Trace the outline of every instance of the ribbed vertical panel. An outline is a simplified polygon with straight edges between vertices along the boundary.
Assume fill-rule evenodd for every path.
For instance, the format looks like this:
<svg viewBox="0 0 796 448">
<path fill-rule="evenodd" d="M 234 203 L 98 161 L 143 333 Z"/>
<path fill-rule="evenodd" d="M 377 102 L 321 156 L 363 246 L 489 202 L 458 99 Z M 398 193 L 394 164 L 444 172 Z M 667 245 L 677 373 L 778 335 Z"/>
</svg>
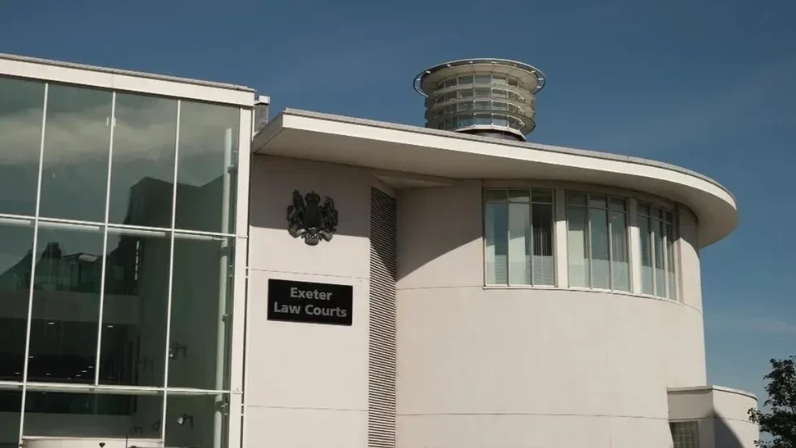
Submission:
<svg viewBox="0 0 796 448">
<path fill-rule="evenodd" d="M 396 199 L 373 187 L 371 191 L 370 270 L 370 313 L 369 346 L 369 402 L 368 425 L 368 447 L 373 448 L 394 448 L 396 444 L 395 428 L 396 394 L 395 384 L 396 368 L 396 317 L 395 294 L 396 262 L 396 222 L 397 204 Z"/>
</svg>

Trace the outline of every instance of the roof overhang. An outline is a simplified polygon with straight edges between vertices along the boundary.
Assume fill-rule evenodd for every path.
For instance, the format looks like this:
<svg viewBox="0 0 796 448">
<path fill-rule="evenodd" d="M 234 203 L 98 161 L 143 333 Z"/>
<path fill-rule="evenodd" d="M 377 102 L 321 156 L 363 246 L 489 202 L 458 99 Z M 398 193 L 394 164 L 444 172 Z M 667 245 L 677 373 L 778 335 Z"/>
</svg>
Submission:
<svg viewBox="0 0 796 448">
<path fill-rule="evenodd" d="M 639 158 L 530 143 L 493 139 L 471 135 L 290 109 L 286 109 L 256 135 L 252 147 L 254 153 L 344 164 L 438 178 L 461 179 L 527 179 L 589 183 L 630 189 L 659 196 L 684 204 L 696 214 L 699 221 L 699 241 L 702 248 L 727 236 L 737 226 L 737 202 L 728 190 L 710 178 L 680 167 Z"/>
</svg>

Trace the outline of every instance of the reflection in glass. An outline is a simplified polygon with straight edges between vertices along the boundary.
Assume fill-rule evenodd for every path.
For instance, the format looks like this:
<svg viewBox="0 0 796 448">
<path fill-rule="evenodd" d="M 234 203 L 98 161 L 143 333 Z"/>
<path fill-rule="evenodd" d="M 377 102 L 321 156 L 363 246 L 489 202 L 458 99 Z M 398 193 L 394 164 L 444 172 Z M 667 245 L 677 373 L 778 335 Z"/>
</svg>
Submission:
<svg viewBox="0 0 796 448">
<path fill-rule="evenodd" d="M 15 448 L 19 447 L 19 436 L 21 415 L 22 397 L 22 392 L 14 390 L 0 390 L 0 448 Z"/>
<path fill-rule="evenodd" d="M 233 240 L 229 238 L 200 238 L 176 234 L 174 245 L 174 272 L 173 277 L 169 356 L 168 387 L 195 388 L 217 390 L 226 388 L 229 345 L 229 334 L 226 316 L 231 313 L 232 299 L 230 292 L 232 286 Z"/>
<path fill-rule="evenodd" d="M 40 215 L 45 217 L 104 222 L 107 182 L 112 94 L 106 91 L 53 84 L 49 85 L 42 175 Z"/>
<path fill-rule="evenodd" d="M 674 245 L 675 237 L 673 224 L 670 222 L 666 224 L 666 235 L 667 257 L 667 276 L 669 289 L 668 290 L 668 297 L 674 299 L 677 297 L 676 286 L 675 268 Z M 671 219 L 671 213 L 667 213 L 667 219 Z"/>
<path fill-rule="evenodd" d="M 528 202 L 528 191 L 523 189 L 525 203 L 509 203 L 508 231 L 509 277 L 509 283 L 519 285 L 531 285 L 531 261 L 530 257 L 532 249 L 531 227 L 530 218 L 530 205 Z M 510 196 L 515 192 L 509 191 Z"/>
<path fill-rule="evenodd" d="M 148 386 L 162 387 L 165 380 L 164 375 L 169 267 L 171 239 L 168 232 L 147 232 L 110 228 L 108 236 L 105 276 L 106 280 L 103 313 L 99 379 L 101 384 Z"/>
<path fill-rule="evenodd" d="M 0 137 L 0 200 L 0 213 L 11 214 L 34 215 L 38 177 L 38 171 L 45 84 L 0 77 Z"/>
<path fill-rule="evenodd" d="M 238 150 L 239 109 L 230 107 L 212 105 L 182 100 L 180 111 L 180 130 L 178 160 L 178 180 L 176 228 L 214 232 L 231 233 L 234 228 L 235 182 L 236 178 L 232 161 L 236 159 Z"/>
<path fill-rule="evenodd" d="M 610 211 L 611 241 L 611 255 L 612 257 L 611 270 L 613 278 L 613 289 L 625 291 L 629 291 L 630 287 L 629 259 L 628 250 L 626 216 L 624 212 Z"/>
<path fill-rule="evenodd" d="M 32 220 L 17 220 L 3 219 L 0 225 L 0 381 L 22 381 L 24 365 L 28 307 L 30 284 L 30 273 L 32 262 L 33 226 Z"/>
<path fill-rule="evenodd" d="M 177 117 L 177 100 L 140 95 L 117 93 L 115 107 L 115 122 L 111 168 L 111 185 L 109 222 L 142 226 L 171 227 Z"/>
<path fill-rule="evenodd" d="M 161 438 L 161 430 L 163 396 L 155 393 L 151 395 L 126 395 L 98 394 L 77 390 L 71 393 L 38 391 L 34 388 L 26 393 L 24 437 L 99 437 L 120 439 L 122 447 L 127 436 L 128 447 L 136 446 L 136 442 Z M 87 441 L 86 446 L 97 446 L 96 442 L 89 445 Z"/>
<path fill-rule="evenodd" d="M 485 206 L 485 240 L 486 248 L 485 252 L 486 274 L 486 280 L 487 284 L 508 284 L 508 243 L 507 239 L 508 231 L 508 222 L 507 217 L 508 211 L 506 203 L 487 203 Z"/>
<path fill-rule="evenodd" d="M 655 270 L 655 295 L 662 297 L 666 297 L 666 285 L 664 265 L 664 258 L 665 254 L 663 246 L 662 222 L 656 219 L 652 219 L 653 243 L 654 262 Z"/>
<path fill-rule="evenodd" d="M 639 230 L 641 245 L 641 259 L 642 289 L 642 293 L 651 295 L 654 293 L 653 280 L 652 257 L 650 218 L 645 216 L 639 216 Z"/>
<path fill-rule="evenodd" d="M 55 225 L 51 223 L 40 222 L 36 259 L 28 373 L 28 381 L 93 383 L 97 342 L 97 330 L 100 294 L 103 236 L 100 227 Z"/>
<path fill-rule="evenodd" d="M 589 232 L 591 248 L 592 262 L 592 282 L 591 287 L 601 289 L 611 289 L 610 268 L 609 237 L 608 232 L 607 213 L 605 209 L 590 208 L 589 213 L 590 230 Z M 590 204 L 594 203 L 594 197 L 590 197 Z M 605 201 L 604 196 L 602 199 L 603 207 Z"/>
<path fill-rule="evenodd" d="M 569 207 L 567 211 L 568 231 L 568 244 L 569 278 L 570 286 L 581 287 L 589 287 L 589 257 L 587 209 L 579 207 Z"/>
<path fill-rule="evenodd" d="M 536 285 L 555 285 L 553 249 L 553 204 L 541 204 L 535 203 L 532 205 L 533 247 L 533 283 Z M 534 200 L 536 200 L 537 190 L 534 190 Z M 552 201 L 552 191 L 548 200 Z"/>
<path fill-rule="evenodd" d="M 169 394 L 167 398 L 167 405 L 165 435 L 165 445 L 169 447 L 216 447 L 223 448 L 228 446 L 226 434 L 228 429 L 226 416 L 221 415 L 220 409 L 228 406 L 229 398 L 226 394 L 220 397 L 210 395 L 200 396 L 177 396 Z"/>
</svg>

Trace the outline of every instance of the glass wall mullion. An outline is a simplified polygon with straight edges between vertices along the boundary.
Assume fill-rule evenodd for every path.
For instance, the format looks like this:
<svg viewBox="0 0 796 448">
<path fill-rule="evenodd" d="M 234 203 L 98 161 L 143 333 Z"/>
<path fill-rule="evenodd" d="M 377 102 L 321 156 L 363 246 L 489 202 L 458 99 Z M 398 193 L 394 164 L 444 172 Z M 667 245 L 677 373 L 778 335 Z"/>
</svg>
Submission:
<svg viewBox="0 0 796 448">
<path fill-rule="evenodd" d="M 506 233 L 506 285 L 512 285 L 511 270 L 511 244 L 510 215 L 510 202 L 508 194 L 508 191 L 506 191 L 505 196 L 505 211 Z"/>
<path fill-rule="evenodd" d="M 657 284 L 657 277 L 656 273 L 657 265 L 656 259 L 655 236 L 656 234 L 654 225 L 655 221 L 651 215 L 648 219 L 650 230 L 649 234 L 650 248 L 650 259 L 652 286 L 652 295 L 656 296 L 658 295 Z"/>
<path fill-rule="evenodd" d="M 607 196 L 606 201 L 606 206 L 608 207 L 606 210 L 606 214 L 608 237 L 608 253 L 609 257 L 608 262 L 609 286 L 612 291 L 615 287 L 613 273 L 613 267 L 614 254 L 612 229 L 611 208 L 611 198 Z"/>
<path fill-rule="evenodd" d="M 37 188 L 35 208 L 35 213 L 33 222 L 34 228 L 32 248 L 31 273 L 30 279 L 26 329 L 25 349 L 23 375 L 23 382 L 21 402 L 19 430 L 19 445 L 22 446 L 27 392 L 27 382 L 30 354 L 30 343 L 33 303 L 35 280 L 36 256 L 38 248 L 38 224 L 40 208 L 43 170 L 43 156 L 45 144 L 45 137 L 47 110 L 49 91 L 49 83 L 45 83 L 43 104 L 39 154 Z"/>
<path fill-rule="evenodd" d="M 593 273 L 594 269 L 593 262 L 593 251 L 591 239 L 592 238 L 591 219 L 592 212 L 591 211 L 591 207 L 589 207 L 589 203 L 591 195 L 587 193 L 586 198 L 586 240 L 588 251 L 588 258 L 587 262 L 588 266 L 588 287 L 593 289 Z"/>
<path fill-rule="evenodd" d="M 668 248 L 667 244 L 668 240 L 668 227 L 665 220 L 661 221 L 662 235 L 662 248 L 664 252 L 663 262 L 665 286 L 664 293 L 666 298 L 671 298 L 669 289 L 669 283 L 668 278 L 669 274 L 668 267 Z"/>
<path fill-rule="evenodd" d="M 180 137 L 180 121 L 182 100 L 178 100 L 177 105 L 176 135 L 175 140 L 175 157 L 172 199 L 171 222 L 171 229 L 169 255 L 169 267 L 166 318 L 165 343 L 165 357 L 163 386 L 164 390 L 162 411 L 161 428 L 161 439 L 165 441 L 167 422 L 168 379 L 169 373 L 170 349 L 171 317 L 172 294 L 173 290 L 172 285 L 174 274 L 174 268 L 176 212 L 178 185 L 179 149 Z"/>
<path fill-rule="evenodd" d="M 532 190 L 528 190 L 529 206 L 529 221 L 530 231 L 529 254 L 529 282 L 532 287 L 535 283 L 534 256 L 535 243 L 534 239 L 535 235 L 534 231 L 533 210 L 533 194 Z"/>
<path fill-rule="evenodd" d="M 110 130 L 109 145 L 109 153 L 107 173 L 106 195 L 105 206 L 103 234 L 103 246 L 100 279 L 100 289 L 97 334 L 97 343 L 94 373 L 95 373 L 94 384 L 96 387 L 99 383 L 101 364 L 101 352 L 104 306 L 106 279 L 105 275 L 107 262 L 108 227 L 111 185 L 111 178 L 113 158 L 113 145 L 115 121 L 116 92 L 113 92 L 111 102 L 111 115 L 109 121 Z"/>
</svg>

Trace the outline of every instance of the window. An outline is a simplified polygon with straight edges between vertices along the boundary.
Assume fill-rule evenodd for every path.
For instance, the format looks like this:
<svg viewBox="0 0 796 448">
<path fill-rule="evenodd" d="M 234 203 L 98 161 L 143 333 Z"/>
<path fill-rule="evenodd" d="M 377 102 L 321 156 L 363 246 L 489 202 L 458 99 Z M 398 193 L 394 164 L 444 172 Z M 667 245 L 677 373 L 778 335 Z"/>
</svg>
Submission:
<svg viewBox="0 0 796 448">
<path fill-rule="evenodd" d="M 694 421 L 685 421 L 683 422 L 670 422 L 670 429 L 672 436 L 674 448 L 699 448 L 699 441 L 698 422 Z"/>
<path fill-rule="evenodd" d="M 630 291 L 630 277 L 628 249 L 627 214 L 626 200 L 603 195 L 568 192 L 567 199 L 569 278 L 570 286 Z"/>
<path fill-rule="evenodd" d="M 554 285 L 553 226 L 553 191 L 548 189 L 489 189 L 484 191 L 486 283 L 490 285 Z"/>
<path fill-rule="evenodd" d="M 676 239 L 674 231 L 674 217 L 672 212 L 646 203 L 639 203 L 638 210 L 639 231 L 641 242 L 641 267 L 642 293 L 667 298 L 676 299 L 676 285 L 674 251 L 674 243 Z"/>
</svg>

